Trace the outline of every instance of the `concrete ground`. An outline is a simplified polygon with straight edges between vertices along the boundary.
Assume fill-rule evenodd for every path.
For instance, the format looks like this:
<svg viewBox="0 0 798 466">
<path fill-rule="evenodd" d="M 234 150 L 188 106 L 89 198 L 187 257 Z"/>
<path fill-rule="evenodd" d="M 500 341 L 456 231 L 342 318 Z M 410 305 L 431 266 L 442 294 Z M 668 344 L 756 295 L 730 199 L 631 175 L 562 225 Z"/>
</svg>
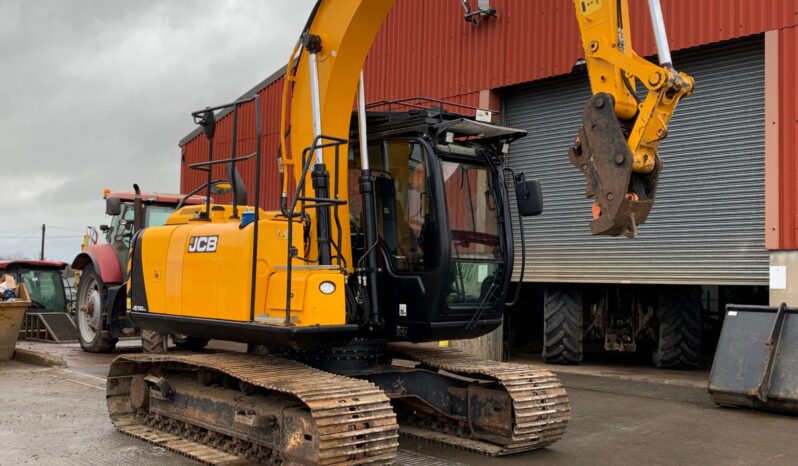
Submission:
<svg viewBox="0 0 798 466">
<path fill-rule="evenodd" d="M 566 437 L 548 449 L 504 458 L 489 458 L 423 442 L 403 439 L 401 443 L 400 465 L 449 465 L 454 464 L 493 465 L 562 464 L 574 465 L 673 464 L 794 464 L 798 455 L 798 442 L 794 441 L 798 418 L 747 411 L 716 408 L 705 393 L 707 372 L 660 371 L 645 367 L 594 363 L 581 366 L 557 369 L 572 401 L 573 415 Z M 105 407 L 104 378 L 112 356 L 86 354 L 74 346 L 21 343 L 20 347 L 40 351 L 44 350 L 63 358 L 68 367 L 45 368 L 13 361 L 0 363 L 0 464 L 22 464 L 71 465 L 75 464 L 186 465 L 197 463 L 164 450 L 127 437 L 115 431 L 107 417 Z M 127 352 L 138 351 L 136 341 L 122 342 L 118 351 Z M 534 358 L 521 357 L 517 362 L 534 362 Z"/>
</svg>

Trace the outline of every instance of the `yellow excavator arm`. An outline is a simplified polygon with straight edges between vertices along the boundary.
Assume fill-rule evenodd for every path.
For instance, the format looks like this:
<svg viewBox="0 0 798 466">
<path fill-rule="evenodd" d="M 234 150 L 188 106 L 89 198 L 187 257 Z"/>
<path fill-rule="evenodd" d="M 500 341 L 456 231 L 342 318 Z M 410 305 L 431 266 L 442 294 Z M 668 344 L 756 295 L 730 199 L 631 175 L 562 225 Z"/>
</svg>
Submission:
<svg viewBox="0 0 798 466">
<path fill-rule="evenodd" d="M 659 0 L 648 0 L 660 62 L 659 66 L 639 56 L 633 51 L 627 0 L 573 0 L 585 52 L 585 60 L 593 95 L 583 112 L 583 125 L 569 154 L 571 162 L 584 173 L 587 180 L 586 196 L 595 198 L 594 217 L 591 227 L 593 235 L 620 235 L 635 236 L 638 225 L 644 222 L 653 204 L 657 181 L 662 165 L 657 153 L 660 142 L 667 136 L 669 122 L 679 100 L 693 91 L 694 82 L 691 77 L 674 69 L 671 60 Z M 638 80 L 648 90 L 646 97 L 641 102 L 636 95 Z"/>
<path fill-rule="evenodd" d="M 584 112 L 584 123 L 570 152 L 571 162 L 586 175 L 587 183 L 586 196 L 595 198 L 591 228 L 593 235 L 636 235 L 638 225 L 644 222 L 653 204 L 661 163 L 657 154 L 659 144 L 667 135 L 668 123 L 680 99 L 693 91 L 693 78 L 675 70 L 671 62 L 659 0 L 648 0 L 660 59 L 659 65 L 638 56 L 633 49 L 629 21 L 628 0 L 573 0 L 585 52 L 585 59 L 593 95 Z M 288 186 L 304 177 L 308 186 L 313 183 L 311 173 L 317 169 L 331 170 L 337 164 L 338 183 L 347 187 L 346 157 L 335 158 L 335 147 L 313 150 L 310 171 L 303 172 L 301 163 L 304 151 L 308 155 L 315 139 L 323 134 L 347 139 L 351 112 L 361 71 L 372 42 L 395 1 L 319 0 L 316 5 L 291 56 L 287 67 L 281 119 L 281 139 L 282 167 L 290 167 L 293 175 L 283 169 L 283 210 L 289 201 Z M 348 224 L 332 225 L 327 233 L 333 238 L 340 237 L 339 251 L 347 257 L 349 248 Z M 638 80 L 648 91 L 647 96 L 639 102 L 636 92 Z M 347 206 L 340 204 L 338 215 L 347 219 Z M 332 145 L 334 140 L 321 138 L 316 145 Z M 312 241 L 311 254 L 317 254 L 319 241 Z M 340 154 L 346 154 L 346 146 L 343 142 L 338 148 Z M 315 221 L 318 211 L 309 216 Z"/>
<path fill-rule="evenodd" d="M 292 181 L 298 185 L 303 179 L 306 185 L 313 185 L 316 198 L 334 195 L 337 174 L 337 184 L 344 193 L 348 186 L 347 144 L 353 104 L 364 64 L 371 45 L 394 1 L 337 0 L 333 1 L 318 1 L 292 53 L 287 67 L 281 121 L 283 137 L 281 141 L 282 166 L 291 168 L 291 173 L 284 168 L 282 197 L 285 210 L 289 201 L 287 190 Z M 321 258 L 321 263 L 331 264 L 329 256 L 336 255 L 342 259 L 337 262 L 351 271 L 352 263 L 348 221 L 338 223 L 330 222 L 323 209 L 308 210 L 311 223 L 328 223 L 330 228 L 325 232 L 313 231 L 315 235 L 328 235 L 332 239 L 341 238 L 334 251 L 325 250 L 324 241 L 310 241 L 309 256 Z M 342 203 L 336 206 L 338 218 L 349 219 L 348 204 Z M 327 187 L 319 191 L 318 184 L 324 182 L 318 171 L 326 172 Z M 310 159 L 310 170 L 302 171 L 304 159 Z M 314 145 L 327 147 L 311 150 Z M 290 131 L 285 126 L 286 122 L 290 122 Z M 322 135 L 340 138 L 338 141 Z"/>
</svg>

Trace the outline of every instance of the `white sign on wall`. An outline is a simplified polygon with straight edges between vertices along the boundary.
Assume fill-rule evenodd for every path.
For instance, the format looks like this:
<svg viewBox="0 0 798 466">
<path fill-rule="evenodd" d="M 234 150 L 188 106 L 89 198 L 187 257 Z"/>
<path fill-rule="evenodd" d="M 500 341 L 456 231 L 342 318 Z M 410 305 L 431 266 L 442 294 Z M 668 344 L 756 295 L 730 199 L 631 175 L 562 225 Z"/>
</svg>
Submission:
<svg viewBox="0 0 798 466">
<path fill-rule="evenodd" d="M 787 275 L 786 266 L 770 266 L 769 271 L 769 281 L 770 289 L 775 290 L 783 290 L 787 288 Z"/>
</svg>

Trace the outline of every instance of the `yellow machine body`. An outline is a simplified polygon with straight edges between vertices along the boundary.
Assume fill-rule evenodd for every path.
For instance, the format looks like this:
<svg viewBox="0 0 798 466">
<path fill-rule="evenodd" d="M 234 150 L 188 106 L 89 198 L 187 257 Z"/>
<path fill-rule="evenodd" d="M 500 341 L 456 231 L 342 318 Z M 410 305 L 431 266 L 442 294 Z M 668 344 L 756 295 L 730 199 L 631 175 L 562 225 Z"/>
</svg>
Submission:
<svg viewBox="0 0 798 466">
<path fill-rule="evenodd" d="M 240 228 L 241 219 L 230 219 L 232 212 L 230 206 L 212 205 L 211 222 L 190 220 L 202 206 L 185 207 L 173 214 L 164 226 L 146 229 L 142 234 L 141 269 L 145 285 L 149 313 L 244 322 L 250 321 L 279 325 L 285 322 L 286 303 L 285 298 L 286 282 L 287 220 L 276 212 L 260 211 L 259 241 L 263 246 L 258 249 L 254 317 L 250 312 L 252 248 L 253 225 Z M 311 267 L 296 263 L 292 274 L 291 299 L 291 323 L 296 326 L 340 325 L 345 323 L 344 289 L 344 275 L 340 269 Z M 321 283 L 332 283 L 333 291 L 327 294 L 321 291 Z M 294 246 L 303 249 L 303 235 L 295 235 Z M 302 225 L 295 221 L 295 228 L 301 231 Z"/>
<path fill-rule="evenodd" d="M 231 205 L 211 207 L 210 221 L 195 219 L 204 207 L 184 208 L 174 214 L 165 226 L 146 230 L 141 241 L 143 275 L 149 313 L 295 327 L 332 326 L 346 324 L 345 273 L 352 270 L 349 222 L 341 222 L 340 251 L 344 262 L 331 266 L 321 266 L 294 259 L 292 264 L 290 316 L 286 316 L 287 219 L 278 212 L 260 212 L 254 311 L 250 312 L 253 226 L 239 229 L 239 219 L 232 219 Z M 322 133 L 348 140 L 352 107 L 361 71 L 372 43 L 394 1 L 335 0 L 319 2 L 307 32 L 321 37 L 322 51 L 317 54 Z M 292 53 L 286 77 L 282 124 L 290 123 L 290 136 L 283 140 L 285 175 L 284 186 L 289 187 L 300 180 L 302 152 L 313 143 L 314 135 L 308 53 L 299 46 Z M 308 209 L 307 219 L 311 227 L 303 232 L 303 224 L 295 220 L 293 244 L 304 258 L 318 258 L 316 212 Z M 218 236 L 217 249 L 212 253 L 193 253 L 188 250 L 192 238 Z M 347 199 L 347 148 L 345 144 L 339 147 L 338 173 L 342 199 Z M 324 161 L 330 171 L 334 170 L 335 154 L 332 148 L 323 149 Z M 327 295 L 319 290 L 323 282 L 333 282 L 335 291 Z M 349 219 L 348 205 L 339 205 L 338 217 Z M 332 237 L 338 237 L 338 225 L 332 224 Z M 311 181 L 308 175 L 307 188 L 312 195 Z"/>
<path fill-rule="evenodd" d="M 345 284 L 354 267 L 348 220 L 330 224 L 331 238 L 341 238 L 332 265 L 318 265 L 317 210 L 307 209 L 302 220 L 295 219 L 293 247 L 301 254 L 292 261 L 290 313 L 286 313 L 287 289 L 287 220 L 284 213 L 259 211 L 259 234 L 254 281 L 252 277 L 253 225 L 242 228 L 230 205 L 212 205 L 208 213 L 205 206 L 185 207 L 174 213 L 165 226 L 146 229 L 139 241 L 141 276 L 147 299 L 146 309 L 132 309 L 156 314 L 301 327 L 347 324 Z M 303 157 L 315 157 L 309 150 L 318 133 L 348 141 L 352 111 L 361 72 L 372 43 L 394 2 L 390 0 L 340 0 L 318 2 L 304 34 L 320 37 L 321 48 L 317 55 L 319 116 L 313 115 L 311 57 L 300 39 L 292 53 L 287 67 L 281 119 L 281 146 L 284 192 L 301 181 Z M 624 48 L 618 44 L 618 2 L 624 27 L 628 31 L 627 2 L 574 0 L 587 56 L 588 71 L 594 93 L 607 92 L 614 96 L 619 119 L 639 114 L 628 142 L 635 156 L 635 171 L 650 171 L 671 114 L 680 97 L 692 90 L 692 78 L 655 65 L 633 54 L 629 37 Z M 323 148 L 323 163 L 338 176 L 338 201 L 358 194 L 349 192 L 347 144 L 341 144 L 337 161 L 333 147 Z M 649 97 L 638 105 L 622 80 L 640 79 L 650 90 Z M 190 249 L 201 238 L 215 238 L 215 250 L 199 252 Z M 336 205 L 339 219 L 350 219 L 348 204 Z M 333 283 L 335 291 L 326 295 L 319 289 L 323 281 Z M 314 195 L 309 173 L 304 180 L 309 196 Z"/>
</svg>

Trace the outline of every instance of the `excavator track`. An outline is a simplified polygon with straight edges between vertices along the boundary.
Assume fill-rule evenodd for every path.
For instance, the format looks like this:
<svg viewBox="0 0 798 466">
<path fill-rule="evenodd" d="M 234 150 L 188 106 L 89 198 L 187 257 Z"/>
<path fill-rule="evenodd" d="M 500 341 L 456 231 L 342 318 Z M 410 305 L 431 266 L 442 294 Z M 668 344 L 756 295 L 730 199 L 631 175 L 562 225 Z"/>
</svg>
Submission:
<svg viewBox="0 0 798 466">
<path fill-rule="evenodd" d="M 112 423 L 123 433 L 169 449 L 206 464 L 232 466 L 251 464 L 297 464 L 354 465 L 391 464 L 396 457 L 398 446 L 398 425 L 388 397 L 371 383 L 314 369 L 295 361 L 279 357 L 230 353 L 200 354 L 148 354 L 119 356 L 111 366 L 107 382 L 107 403 Z"/>
<path fill-rule="evenodd" d="M 400 433 L 405 436 L 412 437 L 492 456 L 505 455 L 547 447 L 560 439 L 566 430 L 571 410 L 566 391 L 556 376 L 552 372 L 527 365 L 490 361 L 475 357 L 459 349 L 424 346 L 406 343 L 390 343 L 385 351 L 391 357 L 413 361 L 426 368 L 447 372 L 456 376 L 481 380 L 489 380 L 499 384 L 509 395 L 512 406 L 512 426 L 505 435 L 487 441 L 473 434 L 473 429 L 466 425 L 456 425 L 451 418 L 433 410 L 424 413 L 414 412 L 404 416 L 400 415 Z"/>
</svg>

